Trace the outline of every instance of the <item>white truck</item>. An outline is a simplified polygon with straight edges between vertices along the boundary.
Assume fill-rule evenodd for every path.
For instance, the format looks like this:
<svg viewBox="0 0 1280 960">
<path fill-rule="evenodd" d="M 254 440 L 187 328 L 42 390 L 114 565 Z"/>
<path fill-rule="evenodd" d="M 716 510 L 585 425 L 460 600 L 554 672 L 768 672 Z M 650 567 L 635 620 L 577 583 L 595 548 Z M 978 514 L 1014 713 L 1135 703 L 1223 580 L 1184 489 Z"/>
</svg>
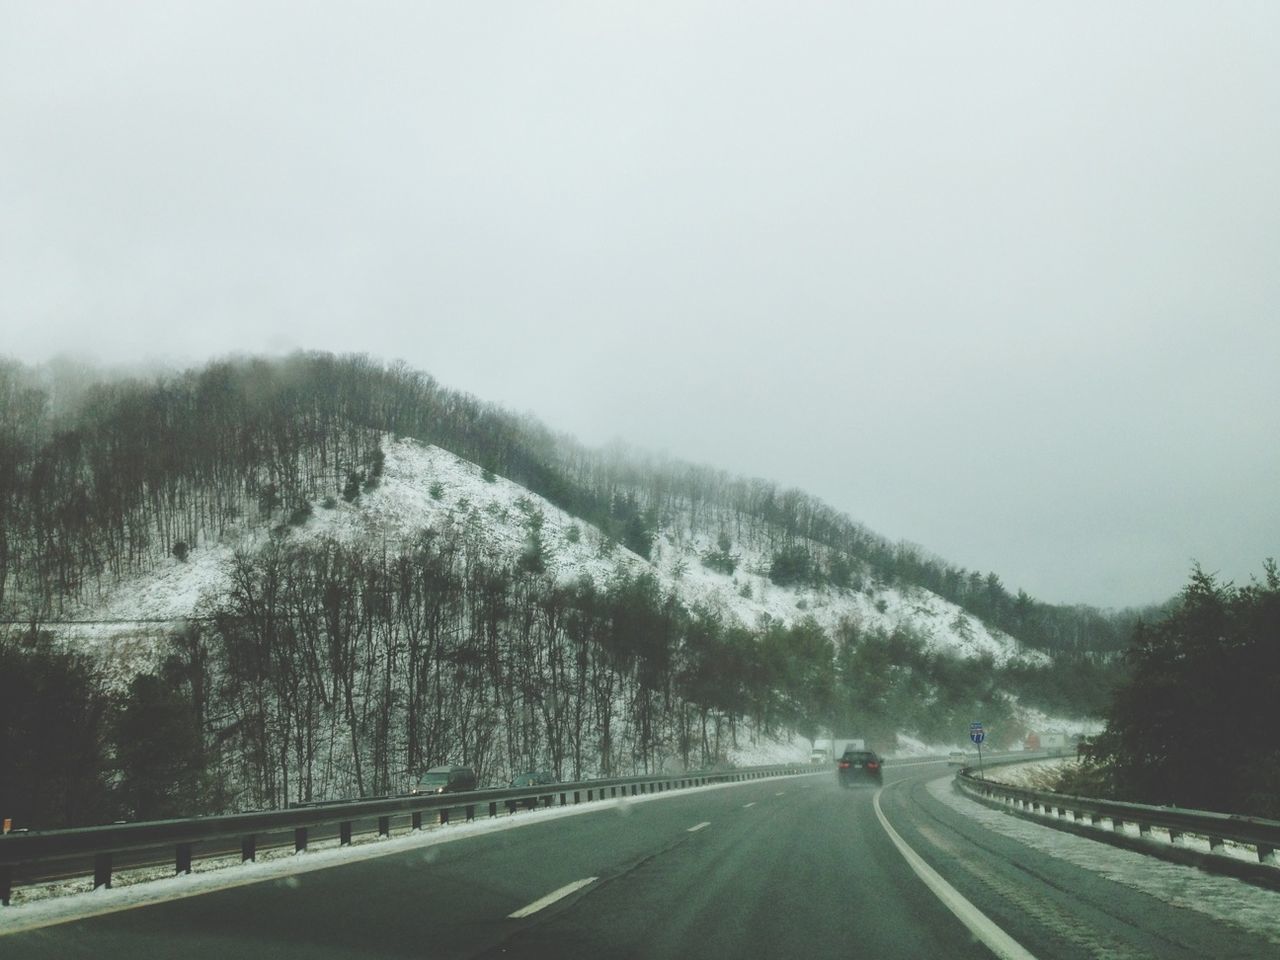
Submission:
<svg viewBox="0 0 1280 960">
<path fill-rule="evenodd" d="M 1060 755 L 1067 752 L 1069 746 L 1068 735 L 1064 732 L 1044 732 L 1040 734 L 1040 745 L 1042 749 L 1048 752 L 1052 755 Z"/>
</svg>

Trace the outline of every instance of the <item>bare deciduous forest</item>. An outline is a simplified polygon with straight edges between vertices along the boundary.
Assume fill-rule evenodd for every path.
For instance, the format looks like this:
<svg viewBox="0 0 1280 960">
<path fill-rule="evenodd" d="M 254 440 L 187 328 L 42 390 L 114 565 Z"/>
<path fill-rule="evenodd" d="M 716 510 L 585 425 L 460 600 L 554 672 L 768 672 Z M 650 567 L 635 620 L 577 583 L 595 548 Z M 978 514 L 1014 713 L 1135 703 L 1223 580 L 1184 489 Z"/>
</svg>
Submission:
<svg viewBox="0 0 1280 960">
<path fill-rule="evenodd" d="M 738 737 L 855 728 L 884 748 L 903 730 L 942 739 L 978 711 L 1015 738 L 1011 695 L 1065 713 L 1100 713 L 1135 616 L 1048 605 L 1006 590 L 996 575 L 964 571 L 908 545 L 892 544 L 808 495 L 705 468 L 617 451 L 596 451 L 407 369 L 357 357 L 299 354 L 284 360 L 232 360 L 152 380 L 104 380 L 75 390 L 14 363 L 0 364 L 0 610 L 10 625 L 0 629 L 5 808 L 30 823 L 53 826 L 126 816 L 154 817 L 399 792 L 424 767 L 447 760 L 475 766 L 483 783 L 543 765 L 566 777 L 716 764 Z M 968 661 L 931 654 L 909 628 L 865 630 L 850 622 L 832 635 L 811 621 L 742 627 L 681 603 L 644 574 L 565 584 L 547 575 L 537 549 L 511 561 L 459 525 L 423 530 L 411 542 L 370 552 L 334 542 L 293 544 L 286 532 L 338 497 L 351 501 L 379 483 L 385 435 L 432 442 L 524 486 L 644 557 L 658 529 L 678 528 L 720 537 L 704 562 L 732 569 L 734 543 L 763 544 L 775 584 L 820 583 L 843 591 L 887 584 L 933 591 L 1053 658 L 1053 667 Z M 272 524 L 279 533 L 263 551 L 237 557 L 231 593 L 206 617 L 172 633 L 157 669 L 120 690 L 107 688 L 91 658 L 54 641 L 41 625 L 86 609 L 121 578 L 188 552 L 244 522 Z M 75 705 L 75 722 L 41 726 L 58 703 Z M 531 543 L 538 544 L 537 518 L 529 517 Z"/>
</svg>

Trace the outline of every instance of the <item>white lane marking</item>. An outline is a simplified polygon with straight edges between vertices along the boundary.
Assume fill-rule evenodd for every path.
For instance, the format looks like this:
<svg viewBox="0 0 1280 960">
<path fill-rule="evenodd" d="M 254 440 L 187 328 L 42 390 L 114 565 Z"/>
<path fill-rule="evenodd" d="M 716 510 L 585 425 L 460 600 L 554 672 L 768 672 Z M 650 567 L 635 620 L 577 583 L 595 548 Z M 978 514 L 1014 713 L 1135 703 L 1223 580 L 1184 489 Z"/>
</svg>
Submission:
<svg viewBox="0 0 1280 960">
<path fill-rule="evenodd" d="M 171 902 L 222 890 L 269 882 L 391 855 L 397 855 L 435 845 L 469 839 L 481 834 L 529 827 L 549 820 L 616 810 L 620 799 L 541 809 L 516 817 L 504 817 L 454 824 L 382 838 L 357 841 L 354 845 L 331 849 L 308 851 L 301 857 L 290 851 L 283 857 L 257 860 L 165 879 L 63 895 L 21 904 L 21 919 L 9 917 L 8 911 L 0 908 L 0 937 L 115 913 L 159 903 Z M 626 798 L 628 804 L 663 801 L 704 792 L 734 789 L 758 785 L 756 781 L 746 780 L 711 784 Z M 764 778 L 777 780 L 815 775 L 809 772 Z"/>
<path fill-rule="evenodd" d="M 753 801 L 748 803 L 744 804 L 744 809 L 747 808 L 753 807 L 756 803 L 757 802 Z"/>
<path fill-rule="evenodd" d="M 700 830 L 710 825 L 710 822 L 702 822 L 687 829 L 687 832 L 695 832 Z"/>
<path fill-rule="evenodd" d="M 972 933 L 999 957 L 1005 960 L 1037 960 L 1032 954 L 1015 941 L 945 880 L 916 853 L 890 825 L 880 806 L 880 795 L 885 788 L 879 788 L 873 798 L 873 805 L 880 824 L 914 872 L 919 876 L 930 889 Z"/>
<path fill-rule="evenodd" d="M 597 877 L 589 877 L 566 885 L 556 890 L 520 909 L 508 915 L 509 918 L 516 919 L 525 918 L 570 895 L 595 881 Z"/>
<path fill-rule="evenodd" d="M 780 791 L 775 793 L 775 796 L 781 796 L 785 795 L 785 791 Z"/>
</svg>

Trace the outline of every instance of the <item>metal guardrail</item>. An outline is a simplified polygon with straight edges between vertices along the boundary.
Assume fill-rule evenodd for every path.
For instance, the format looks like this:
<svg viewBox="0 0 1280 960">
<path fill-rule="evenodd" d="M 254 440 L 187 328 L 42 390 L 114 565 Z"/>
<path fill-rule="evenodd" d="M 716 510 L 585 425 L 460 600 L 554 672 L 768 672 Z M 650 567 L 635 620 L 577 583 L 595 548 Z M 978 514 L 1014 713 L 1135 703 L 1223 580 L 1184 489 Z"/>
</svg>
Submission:
<svg viewBox="0 0 1280 960">
<path fill-rule="evenodd" d="M 809 765 L 793 764 L 710 772 L 662 774 L 438 794 L 424 794 L 317 804 L 270 811 L 44 831 L 16 832 L 0 836 L 0 903 L 8 907 L 14 886 L 93 875 L 93 887 L 111 887 L 112 871 L 173 863 L 176 874 L 191 873 L 193 860 L 239 854 L 242 861 L 255 861 L 258 850 L 292 846 L 296 852 L 304 851 L 320 830 L 336 827 L 339 844 L 348 845 L 354 833 L 376 832 L 390 837 L 394 820 L 400 828 L 421 829 L 425 815 L 444 825 L 456 811 L 468 822 L 482 809 L 490 818 L 523 805 L 549 807 L 664 792 L 703 785 L 813 772 Z"/>
<path fill-rule="evenodd" d="M 959 772 L 956 779 L 962 788 L 987 800 L 1011 806 L 1018 811 L 1035 814 L 1044 819 L 1105 830 L 1101 821 L 1110 821 L 1113 834 L 1123 832 L 1125 823 L 1137 825 L 1140 840 L 1153 844 L 1161 842 L 1151 838 L 1152 827 L 1168 830 L 1171 845 L 1180 846 L 1187 834 L 1208 838 L 1211 854 L 1224 854 L 1224 845 L 1226 841 L 1255 847 L 1259 864 L 1280 866 L 1276 856 L 1280 843 L 1280 821 L 1237 815 L 1172 807 L 1164 807 L 1096 799 L 1008 785 L 972 776 L 972 768 L 966 767 Z"/>
</svg>

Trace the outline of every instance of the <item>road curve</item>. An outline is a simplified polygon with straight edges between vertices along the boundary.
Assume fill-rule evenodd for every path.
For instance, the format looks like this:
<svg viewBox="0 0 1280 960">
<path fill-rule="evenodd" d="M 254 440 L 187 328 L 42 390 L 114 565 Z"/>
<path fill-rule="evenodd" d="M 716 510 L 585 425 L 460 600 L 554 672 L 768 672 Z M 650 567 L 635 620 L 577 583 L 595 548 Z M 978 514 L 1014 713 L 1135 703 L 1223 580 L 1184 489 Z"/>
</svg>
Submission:
<svg viewBox="0 0 1280 960">
<path fill-rule="evenodd" d="M 991 957 L 993 952 L 920 876 L 877 817 L 874 789 L 842 790 L 825 774 L 750 782 L 729 788 L 690 791 L 640 803 L 622 802 L 563 819 L 530 817 L 526 826 L 269 881 L 1 936 L 0 958 L 271 958 L 321 960 L 583 956 L 666 958 L 822 957 L 947 958 Z M 1265 937 L 1169 905 L 1000 835 L 938 800 L 925 786 L 948 772 L 939 764 L 888 768 L 878 804 L 895 835 L 982 917 L 1021 949 L 1036 958 L 1180 958 L 1273 956 L 1278 945 Z"/>
</svg>

